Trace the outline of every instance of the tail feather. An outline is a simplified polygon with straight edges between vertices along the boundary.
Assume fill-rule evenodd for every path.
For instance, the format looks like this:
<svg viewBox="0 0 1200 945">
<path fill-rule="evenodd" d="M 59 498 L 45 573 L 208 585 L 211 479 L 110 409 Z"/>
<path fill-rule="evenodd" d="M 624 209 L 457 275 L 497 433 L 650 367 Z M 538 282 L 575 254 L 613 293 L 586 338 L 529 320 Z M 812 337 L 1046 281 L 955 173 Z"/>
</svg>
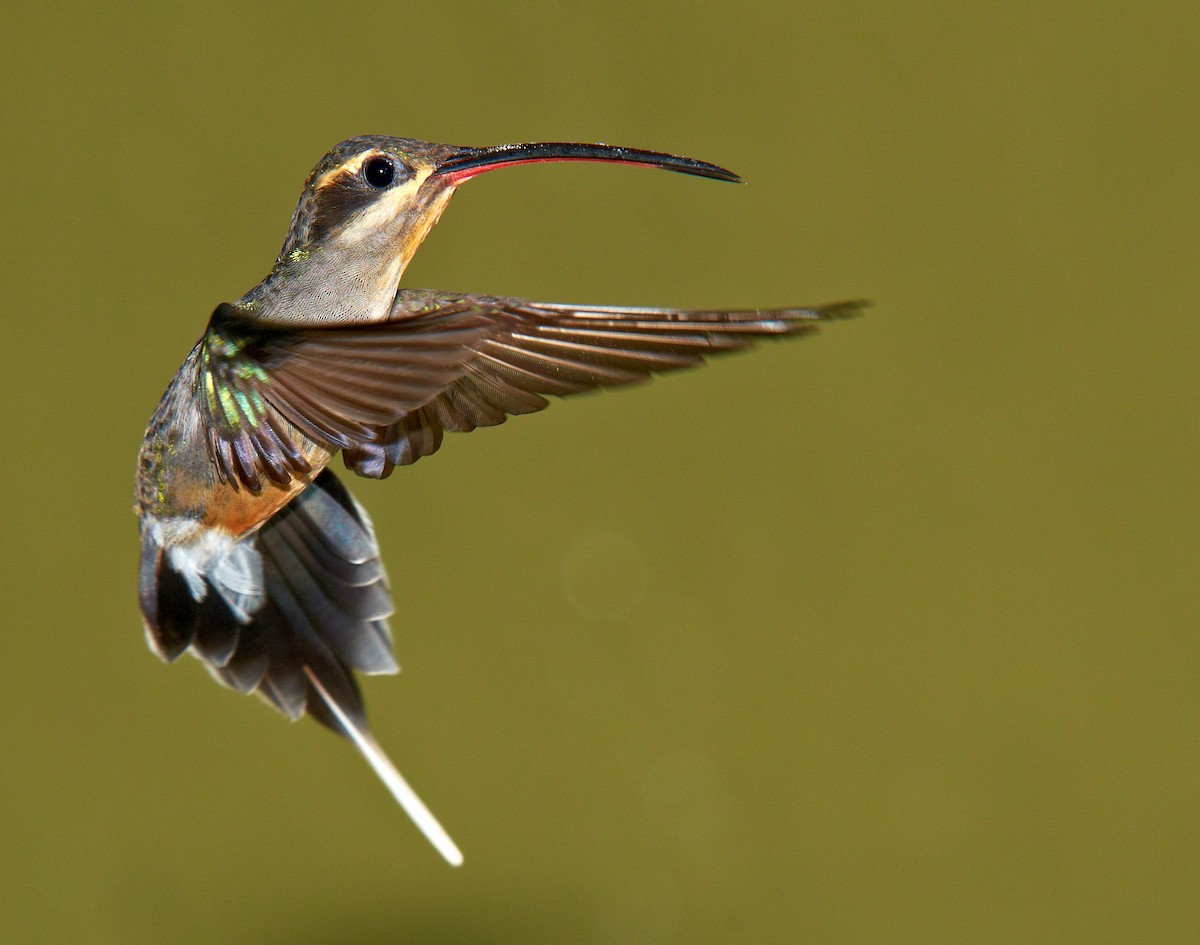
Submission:
<svg viewBox="0 0 1200 945">
<path fill-rule="evenodd" d="M 365 712 L 360 695 L 347 667 L 340 663 L 325 643 L 290 585 L 280 573 L 270 568 L 265 570 L 266 588 L 274 613 L 269 616 L 268 667 L 264 680 L 270 685 L 263 694 L 269 703 L 279 708 L 293 720 L 303 717 L 312 699 L 311 689 L 304 671 L 309 664 L 325 680 L 352 713 L 365 719 Z M 333 730 L 346 735 L 334 724 Z M 317 715 L 318 721 L 327 721 Z"/>
<path fill-rule="evenodd" d="M 164 569 L 163 548 L 150 534 L 143 539 L 140 573 L 139 577 L 140 603 L 145 625 L 147 641 L 152 650 L 166 662 L 172 662 L 190 647 L 196 635 L 198 616 L 198 609 L 182 576 L 169 567 Z"/>
<path fill-rule="evenodd" d="M 264 680 L 269 666 L 268 650 L 262 634 L 240 638 L 237 649 L 225 665 L 212 671 L 219 682 L 243 694 L 248 694 L 256 690 Z"/>
<path fill-rule="evenodd" d="M 314 688 L 367 761 L 414 823 L 444 858 L 453 866 L 461 866 L 463 859 L 461 851 L 380 747 L 367 728 L 359 725 L 344 712 L 338 700 L 330 694 L 311 670 L 306 668 L 309 679 Z"/>
<path fill-rule="evenodd" d="M 217 668 L 225 668 L 239 648 L 242 625 L 219 595 L 210 593 L 196 607 L 197 618 L 192 648 L 205 663 Z"/>
<path fill-rule="evenodd" d="M 394 609 L 371 523 L 365 513 L 331 472 L 325 471 L 254 535 L 237 540 L 196 532 L 190 541 L 175 540 L 164 554 L 164 528 L 155 523 L 144 530 L 140 597 L 150 645 L 168 662 L 190 648 L 218 681 L 242 693 L 252 692 L 293 720 L 307 713 L 327 727 L 351 740 L 415 823 L 451 864 L 462 863 L 461 853 L 384 754 L 372 736 L 354 671 L 389 674 L 397 671 L 387 619 Z"/>
<path fill-rule="evenodd" d="M 303 555 L 308 567 L 323 578 L 322 585 L 336 588 L 338 584 L 353 587 L 369 586 L 384 580 L 385 576 L 381 562 L 377 557 L 356 562 L 348 557 L 349 549 L 342 549 L 341 553 L 332 552 L 321 536 L 321 527 L 302 506 L 297 506 L 294 514 L 280 517 L 275 525 L 293 535 L 295 540 L 291 542 L 296 553 Z"/>
<path fill-rule="evenodd" d="M 382 580 L 366 586 L 354 586 L 341 583 L 305 550 L 291 523 L 286 519 L 260 536 L 259 544 L 268 573 L 276 573 L 286 582 L 303 616 L 315 627 L 320 627 L 320 640 L 336 652 L 339 658 L 349 666 L 370 673 L 393 673 L 397 669 L 386 628 L 386 619 L 392 612 L 391 598 Z"/>
</svg>

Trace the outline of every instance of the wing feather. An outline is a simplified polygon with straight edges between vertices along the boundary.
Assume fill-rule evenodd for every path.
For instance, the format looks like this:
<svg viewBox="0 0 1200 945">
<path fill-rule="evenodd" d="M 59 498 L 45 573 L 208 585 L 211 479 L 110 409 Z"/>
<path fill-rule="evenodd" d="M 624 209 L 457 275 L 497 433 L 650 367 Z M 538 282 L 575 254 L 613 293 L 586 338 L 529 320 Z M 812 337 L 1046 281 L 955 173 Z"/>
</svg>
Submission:
<svg viewBox="0 0 1200 945">
<path fill-rule="evenodd" d="M 859 300 L 819 306 L 756 310 L 688 310 L 560 305 L 494 297 L 440 294 L 422 290 L 403 290 L 398 294 L 392 317 L 402 319 L 413 312 L 473 311 L 485 317 L 489 330 L 477 341 L 458 378 L 423 407 L 390 426 L 373 442 L 345 455 L 347 466 L 363 475 L 386 477 L 394 466 L 409 464 L 441 447 L 442 431 L 461 432 L 503 423 L 507 416 L 544 410 L 550 396 L 566 396 L 588 390 L 639 382 L 656 373 L 702 364 L 710 355 L 747 348 L 763 339 L 809 334 L 822 321 L 856 315 L 867 305 Z"/>
<path fill-rule="evenodd" d="M 462 363 L 489 327 L 479 311 L 460 304 L 453 308 L 397 318 L 384 323 L 349 327 L 297 327 L 265 324 L 226 304 L 218 307 L 201 342 L 197 390 L 206 409 L 209 452 L 220 480 L 259 493 L 268 482 L 281 487 L 312 474 L 297 438 L 306 437 L 330 449 L 353 449 L 356 445 L 378 441 L 384 431 L 424 405 L 462 375 Z"/>
<path fill-rule="evenodd" d="M 445 430 L 460 432 L 502 423 L 509 415 L 537 412 L 549 404 L 548 398 L 643 381 L 653 374 L 700 364 L 713 354 L 743 349 L 765 338 L 811 333 L 820 321 L 857 314 L 866 303 L 854 301 L 814 307 L 732 311 L 602 307 L 533 303 L 517 299 L 405 290 L 398 293 L 390 318 L 382 323 L 332 327 L 265 324 L 228 305 L 219 306 L 202 341 L 198 391 L 207 409 L 210 454 L 220 479 L 256 493 L 270 483 L 281 487 L 312 474 L 298 439 L 307 438 L 332 451 L 342 449 L 347 466 L 362 475 L 379 478 L 440 448 Z"/>
</svg>

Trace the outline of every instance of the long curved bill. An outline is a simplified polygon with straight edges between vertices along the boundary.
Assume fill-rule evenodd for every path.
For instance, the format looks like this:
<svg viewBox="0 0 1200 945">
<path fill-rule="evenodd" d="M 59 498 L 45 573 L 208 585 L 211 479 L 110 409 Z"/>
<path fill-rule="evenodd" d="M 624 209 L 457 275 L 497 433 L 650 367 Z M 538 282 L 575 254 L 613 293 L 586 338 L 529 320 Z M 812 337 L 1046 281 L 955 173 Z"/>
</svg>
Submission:
<svg viewBox="0 0 1200 945">
<path fill-rule="evenodd" d="M 549 142 L 505 145 L 487 148 L 462 148 L 438 164 L 433 176 L 445 179 L 453 186 L 486 171 L 529 163 L 568 161 L 608 162 L 661 168 L 687 174 L 731 182 L 742 182 L 738 175 L 722 167 L 690 158 L 665 153 L 600 144 Z"/>
</svg>

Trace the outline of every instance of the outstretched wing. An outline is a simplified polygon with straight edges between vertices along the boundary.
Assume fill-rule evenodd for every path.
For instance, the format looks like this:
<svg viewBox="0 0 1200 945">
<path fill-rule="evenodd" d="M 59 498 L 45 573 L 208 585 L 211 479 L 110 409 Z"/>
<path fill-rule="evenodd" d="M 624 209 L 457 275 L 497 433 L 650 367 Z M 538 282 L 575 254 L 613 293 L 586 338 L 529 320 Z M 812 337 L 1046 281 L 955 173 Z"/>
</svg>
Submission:
<svg viewBox="0 0 1200 945">
<path fill-rule="evenodd" d="M 644 380 L 652 374 L 699 364 L 708 356 L 747 347 L 764 338 L 798 335 L 814 331 L 818 322 L 858 314 L 867 303 L 849 301 L 813 307 L 734 311 L 691 311 L 668 309 L 592 307 L 527 302 L 515 299 L 403 290 L 397 294 L 392 323 L 473 309 L 486 321 L 487 332 L 472 343 L 471 355 L 460 366 L 458 377 L 419 408 L 342 452 L 347 466 L 362 476 L 385 478 L 395 466 L 409 464 L 439 449 L 444 431 L 467 431 L 504 422 L 508 415 L 536 412 L 548 406 L 547 398 Z"/>
<path fill-rule="evenodd" d="M 346 449 L 377 440 L 385 429 L 428 402 L 462 375 L 462 364 L 490 327 L 476 307 L 464 304 L 366 326 L 293 328 L 262 324 L 224 303 L 215 311 L 199 348 L 197 393 L 206 410 L 209 453 L 221 480 L 257 493 L 269 481 L 281 487 L 311 472 L 296 438 L 305 436 L 331 449 Z"/>
</svg>

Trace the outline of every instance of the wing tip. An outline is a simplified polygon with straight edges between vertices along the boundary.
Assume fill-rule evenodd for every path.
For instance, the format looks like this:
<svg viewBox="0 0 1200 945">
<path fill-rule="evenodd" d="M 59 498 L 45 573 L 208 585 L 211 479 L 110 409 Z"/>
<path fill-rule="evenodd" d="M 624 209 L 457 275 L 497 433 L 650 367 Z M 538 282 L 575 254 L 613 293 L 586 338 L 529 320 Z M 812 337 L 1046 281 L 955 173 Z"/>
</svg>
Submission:
<svg viewBox="0 0 1200 945">
<path fill-rule="evenodd" d="M 809 313 L 818 320 L 829 321 L 859 317 L 864 314 L 867 309 L 873 306 L 873 302 L 868 299 L 859 298 L 843 300 L 802 309 L 797 311 Z"/>
</svg>

